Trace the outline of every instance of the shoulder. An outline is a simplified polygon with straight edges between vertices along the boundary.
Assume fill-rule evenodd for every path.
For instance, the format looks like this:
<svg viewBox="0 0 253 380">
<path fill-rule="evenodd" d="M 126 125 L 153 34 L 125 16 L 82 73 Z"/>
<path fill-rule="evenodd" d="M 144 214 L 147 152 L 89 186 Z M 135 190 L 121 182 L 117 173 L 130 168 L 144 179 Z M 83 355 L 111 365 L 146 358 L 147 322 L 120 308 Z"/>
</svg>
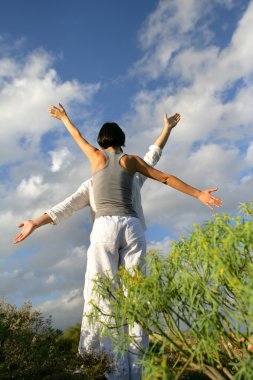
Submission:
<svg viewBox="0 0 253 380">
<path fill-rule="evenodd" d="M 104 151 L 102 150 L 97 149 L 94 153 L 97 159 L 107 158 L 106 157 L 106 155 Z"/>
<path fill-rule="evenodd" d="M 92 171 L 93 173 L 97 170 L 104 166 L 105 165 L 107 161 L 107 157 L 103 150 L 97 150 L 95 153 L 95 160 L 93 160 L 92 165 Z"/>
<path fill-rule="evenodd" d="M 83 191 L 89 190 L 92 185 L 92 180 L 90 177 L 89 179 L 83 182 L 82 183 L 79 187 L 80 190 L 85 190 Z"/>
<path fill-rule="evenodd" d="M 138 165 L 142 160 L 139 156 L 133 155 L 124 154 L 120 160 L 121 165 L 125 168 L 132 172 L 136 172 L 137 171 L 137 167 Z"/>
<path fill-rule="evenodd" d="M 121 162 L 130 163 L 128 164 L 133 164 L 139 161 L 140 160 L 141 160 L 139 156 L 134 155 L 124 154 L 121 159 Z"/>
<path fill-rule="evenodd" d="M 122 157 L 122 159 L 127 161 L 132 162 L 137 161 L 142 159 L 138 156 L 136 155 L 134 155 L 124 154 Z"/>
</svg>

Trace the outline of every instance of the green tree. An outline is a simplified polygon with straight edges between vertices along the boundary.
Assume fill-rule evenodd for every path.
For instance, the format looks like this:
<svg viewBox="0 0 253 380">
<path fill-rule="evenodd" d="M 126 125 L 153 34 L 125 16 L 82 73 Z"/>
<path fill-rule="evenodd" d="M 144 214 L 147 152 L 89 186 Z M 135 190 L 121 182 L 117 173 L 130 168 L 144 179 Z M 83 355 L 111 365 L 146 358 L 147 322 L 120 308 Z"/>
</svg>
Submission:
<svg viewBox="0 0 253 380">
<path fill-rule="evenodd" d="M 106 277 L 99 277 L 96 282 L 96 290 L 104 300 L 110 300 L 111 315 L 106 317 L 106 323 L 102 329 L 103 333 L 109 335 L 121 352 L 127 348 L 131 339 L 122 327 L 137 322 L 149 333 L 152 344 L 142 360 L 145 371 L 145 379 L 181 379 L 185 371 L 200 371 L 213 380 L 237 379 L 249 380 L 253 379 L 253 344 L 252 340 L 253 328 L 253 202 L 240 205 L 245 214 L 235 217 L 227 215 L 214 215 L 213 219 L 200 226 L 196 224 L 188 237 L 183 237 L 171 246 L 170 253 L 165 257 L 153 252 L 148 253 L 146 267 L 148 275 L 137 269 L 130 273 L 122 268 L 115 279 L 111 280 Z M 91 320 L 105 321 L 103 310 L 94 304 Z M 118 328 L 118 334 L 114 333 Z"/>
<path fill-rule="evenodd" d="M 59 338 L 58 341 L 60 342 L 64 342 L 64 344 L 68 345 L 68 351 L 72 353 L 72 354 L 76 354 L 78 345 L 79 343 L 80 334 L 81 324 L 79 323 L 77 323 L 73 326 L 67 327 L 64 332 Z"/>
</svg>

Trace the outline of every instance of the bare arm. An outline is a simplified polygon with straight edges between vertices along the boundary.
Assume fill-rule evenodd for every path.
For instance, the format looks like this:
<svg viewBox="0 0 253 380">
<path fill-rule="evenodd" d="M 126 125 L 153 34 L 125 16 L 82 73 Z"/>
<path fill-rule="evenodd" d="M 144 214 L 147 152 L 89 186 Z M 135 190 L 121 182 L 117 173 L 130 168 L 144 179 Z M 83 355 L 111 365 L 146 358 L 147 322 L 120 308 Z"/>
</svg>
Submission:
<svg viewBox="0 0 253 380">
<path fill-rule="evenodd" d="M 18 227 L 20 228 L 23 227 L 22 231 L 17 235 L 13 242 L 15 244 L 20 242 L 27 238 L 34 230 L 46 224 L 52 223 L 52 221 L 51 217 L 47 214 L 46 213 L 33 220 L 26 220 L 21 223 Z"/>
<path fill-rule="evenodd" d="M 167 113 L 165 113 L 164 116 L 164 126 L 160 134 L 156 140 L 155 139 L 154 145 L 158 146 L 159 148 L 163 149 L 166 144 L 172 130 L 177 124 L 180 120 L 180 114 L 176 113 L 172 116 L 168 118 Z"/>
<path fill-rule="evenodd" d="M 61 104 L 59 104 L 59 107 L 53 106 L 51 105 L 48 109 L 49 114 L 53 117 L 58 119 L 63 122 L 63 123 L 70 134 L 79 146 L 83 152 L 89 159 L 92 165 L 96 159 L 96 155 L 99 150 L 92 145 L 82 136 L 80 132 L 71 121 L 68 116 L 65 110 Z"/>
<path fill-rule="evenodd" d="M 170 135 L 171 131 L 177 124 L 180 120 L 180 115 L 177 113 L 172 116 L 168 118 L 167 113 L 165 113 L 164 116 L 164 125 L 162 131 L 153 144 L 149 149 L 149 151 L 145 154 L 144 161 L 149 165 L 153 167 L 156 165 L 160 158 L 162 153 L 162 150 L 167 142 Z M 140 173 L 139 172 L 136 176 L 136 180 L 137 180 L 140 188 L 142 187 L 144 183 L 147 179 L 147 177 Z"/>
<path fill-rule="evenodd" d="M 203 190 L 200 190 L 189 185 L 184 182 L 178 178 L 170 174 L 161 172 L 154 168 L 153 168 L 146 164 L 146 162 L 137 156 L 126 156 L 126 157 L 123 163 L 125 168 L 132 172 L 137 171 L 148 177 L 163 183 L 179 191 L 194 197 L 203 203 L 211 209 L 213 209 L 212 205 L 219 207 L 221 206 L 222 202 L 220 199 L 210 194 L 218 189 L 216 188 L 207 189 Z"/>
</svg>

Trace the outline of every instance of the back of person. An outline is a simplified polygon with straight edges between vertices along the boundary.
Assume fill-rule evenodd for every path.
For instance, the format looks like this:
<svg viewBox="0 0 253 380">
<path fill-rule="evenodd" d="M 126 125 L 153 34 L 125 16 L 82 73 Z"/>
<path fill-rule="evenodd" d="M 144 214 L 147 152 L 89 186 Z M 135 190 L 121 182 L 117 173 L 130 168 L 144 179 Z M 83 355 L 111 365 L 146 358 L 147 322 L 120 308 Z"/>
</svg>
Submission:
<svg viewBox="0 0 253 380">
<path fill-rule="evenodd" d="M 105 166 L 93 173 L 93 181 L 94 197 L 97 211 L 96 212 L 96 218 L 102 216 L 130 216 L 137 217 L 137 214 L 133 208 L 132 201 L 132 184 L 134 175 L 120 165 L 119 161 L 124 154 L 113 150 L 104 150 L 103 152 L 106 157 L 106 162 Z"/>
</svg>

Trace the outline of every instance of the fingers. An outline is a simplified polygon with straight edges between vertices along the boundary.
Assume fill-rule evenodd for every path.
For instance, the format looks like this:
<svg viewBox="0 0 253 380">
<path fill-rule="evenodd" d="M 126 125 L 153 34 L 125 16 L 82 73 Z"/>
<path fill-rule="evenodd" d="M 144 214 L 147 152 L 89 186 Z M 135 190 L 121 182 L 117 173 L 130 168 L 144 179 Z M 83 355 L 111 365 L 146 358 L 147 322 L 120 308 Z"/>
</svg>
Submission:
<svg viewBox="0 0 253 380">
<path fill-rule="evenodd" d="M 23 221 L 22 223 L 19 224 L 18 227 L 19 228 L 23 227 L 24 225 Z"/>
<path fill-rule="evenodd" d="M 215 203 L 213 200 L 206 200 L 208 201 L 203 201 L 203 202 L 209 209 L 213 210 L 214 208 L 214 206 L 219 207 L 220 207 L 220 205 Z"/>
<path fill-rule="evenodd" d="M 63 107 L 59 102 L 59 107 L 58 107 L 51 105 L 48 107 L 48 112 L 51 116 L 60 120 L 62 120 L 63 116 L 66 115 L 65 109 Z"/>
<path fill-rule="evenodd" d="M 53 117 L 58 118 L 59 113 L 62 112 L 60 109 L 55 106 L 50 105 L 48 109 L 48 113 Z"/>
<path fill-rule="evenodd" d="M 180 120 L 181 117 L 179 113 L 176 113 L 169 117 L 168 117 L 167 113 L 164 113 L 164 122 L 165 126 L 169 127 L 170 128 L 174 128 Z"/>
<path fill-rule="evenodd" d="M 56 107 L 51 105 L 48 107 L 48 112 L 51 116 L 55 116 L 54 115 Z"/>
<path fill-rule="evenodd" d="M 207 202 L 209 205 L 213 205 L 219 208 L 220 207 L 222 206 L 222 200 L 218 198 L 214 197 L 213 197 Z"/>
<path fill-rule="evenodd" d="M 206 205 L 209 209 L 213 210 L 213 207 L 208 203 L 206 203 Z"/>
<path fill-rule="evenodd" d="M 181 115 L 177 113 L 175 113 L 172 117 L 171 115 L 170 122 L 171 126 L 174 126 L 172 127 L 176 126 L 179 121 L 180 121 Z"/>
<path fill-rule="evenodd" d="M 170 117 L 169 118 L 167 113 L 164 113 L 164 121 L 168 121 L 170 118 L 174 119 L 174 121 L 178 122 L 180 120 L 181 116 L 179 113 L 176 113 L 174 114 Z"/>
<path fill-rule="evenodd" d="M 178 122 L 180 120 L 181 116 L 180 114 L 176 113 L 173 115 L 173 118 Z"/>
<path fill-rule="evenodd" d="M 213 203 L 216 207 L 221 207 L 222 205 L 222 200 L 220 198 L 212 196 L 211 199 Z"/>
<path fill-rule="evenodd" d="M 59 108 L 55 106 L 51 105 L 48 107 L 48 111 L 54 111 L 59 110 Z"/>
<path fill-rule="evenodd" d="M 24 230 L 20 232 L 16 237 L 13 242 L 15 244 L 20 242 L 27 238 L 27 235 L 28 237 L 31 233 L 31 231 Z"/>
<path fill-rule="evenodd" d="M 217 186 L 216 188 L 207 189 L 206 191 L 208 191 L 210 193 L 218 190 Z"/>
<path fill-rule="evenodd" d="M 219 208 L 220 207 L 222 206 L 222 203 L 218 201 L 215 200 L 215 201 L 208 202 L 209 205 L 213 205 Z"/>
<path fill-rule="evenodd" d="M 210 208 L 212 211 L 214 206 L 219 208 L 220 207 L 222 206 L 222 200 L 219 198 L 210 193 L 217 190 L 217 188 L 213 188 L 211 189 L 207 189 L 201 192 L 201 195 L 199 199 L 209 208 Z"/>
<path fill-rule="evenodd" d="M 23 240 L 24 239 L 22 233 L 21 233 L 18 235 L 17 236 L 14 240 L 13 243 L 15 244 Z"/>
<path fill-rule="evenodd" d="M 222 205 L 222 200 L 220 198 L 213 195 L 211 193 L 216 191 L 218 190 L 217 186 L 216 188 L 212 188 L 204 190 L 204 191 L 208 196 L 208 201 L 207 199 L 208 204 L 212 204 L 217 207 L 221 207 Z"/>
</svg>

